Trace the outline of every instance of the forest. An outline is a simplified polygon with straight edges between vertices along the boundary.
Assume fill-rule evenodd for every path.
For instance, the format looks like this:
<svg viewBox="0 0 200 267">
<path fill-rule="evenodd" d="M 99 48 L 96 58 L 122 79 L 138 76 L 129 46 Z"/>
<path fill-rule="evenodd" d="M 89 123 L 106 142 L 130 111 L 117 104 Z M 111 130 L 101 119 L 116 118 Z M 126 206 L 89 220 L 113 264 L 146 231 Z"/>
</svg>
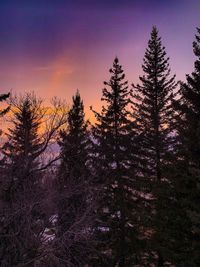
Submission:
<svg viewBox="0 0 200 267">
<path fill-rule="evenodd" d="M 186 75 L 186 81 L 177 81 L 175 75 L 171 73 L 168 56 L 157 28 L 153 26 L 142 63 L 142 75 L 138 84 L 129 84 L 118 58 L 114 59 L 110 72 L 110 79 L 104 82 L 102 93 L 102 109 L 97 111 L 91 106 L 96 119 L 93 124 L 85 118 L 84 103 L 78 90 L 72 99 L 72 104 L 69 108 L 61 99 L 53 98 L 51 108 L 45 106 L 42 100 L 33 93 L 14 96 L 8 92 L 0 95 L 1 109 L 0 184 L 0 267 L 44 267 L 168 267 L 200 267 L 200 88 L 200 28 L 197 28 L 193 43 L 193 51 L 195 59 L 193 72 Z M 8 127 L 3 123 L 9 119 Z"/>
</svg>

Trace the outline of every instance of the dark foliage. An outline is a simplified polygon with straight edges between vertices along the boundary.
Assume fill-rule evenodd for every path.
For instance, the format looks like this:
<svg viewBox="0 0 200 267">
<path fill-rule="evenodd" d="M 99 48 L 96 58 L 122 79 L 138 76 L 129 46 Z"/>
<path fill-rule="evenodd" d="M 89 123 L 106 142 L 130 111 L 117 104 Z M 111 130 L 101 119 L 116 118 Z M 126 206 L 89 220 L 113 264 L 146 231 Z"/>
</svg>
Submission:
<svg viewBox="0 0 200 267">
<path fill-rule="evenodd" d="M 19 101 L 15 107 L 14 112 L 14 117 L 12 121 L 14 127 L 9 129 L 8 138 L 8 142 L 3 146 L 4 163 L 1 169 L 1 190 L 0 194 L 1 214 L 0 228 L 1 240 L 0 250 L 1 266 L 23 266 L 28 264 L 28 266 L 34 266 L 34 261 L 40 254 L 39 250 L 41 242 L 42 220 L 42 209 L 40 205 L 41 195 L 41 190 L 39 182 L 39 173 L 35 174 L 34 170 L 38 167 L 38 152 L 41 148 L 40 141 L 38 135 L 38 130 L 40 123 L 40 117 L 38 114 L 39 103 L 27 96 Z"/>
<path fill-rule="evenodd" d="M 97 212 L 96 232 L 98 243 L 98 249 L 100 253 L 99 257 L 101 260 L 94 266 L 132 266 L 136 261 L 136 251 L 138 246 L 137 241 L 137 231 L 134 226 L 137 222 L 137 216 L 135 212 L 136 205 L 134 199 L 134 177 L 135 173 L 133 148 L 132 143 L 134 135 L 132 131 L 133 122 L 130 119 L 129 104 L 130 106 L 130 94 L 123 70 L 117 58 L 115 58 L 113 66 L 110 70 L 111 76 L 109 82 L 103 82 L 108 87 L 103 89 L 103 95 L 102 99 L 107 105 L 102 108 L 102 113 L 95 113 L 97 121 L 93 129 L 94 141 L 94 160 L 93 166 L 96 178 L 97 185 L 100 190 L 100 194 Z"/>
<path fill-rule="evenodd" d="M 88 262 L 91 251 L 91 238 L 92 208 L 90 187 L 91 181 L 91 175 L 89 167 L 89 153 L 90 147 L 89 134 L 87 130 L 88 126 L 88 122 L 85 121 L 84 107 L 78 90 L 76 94 L 73 98 L 73 104 L 68 114 L 67 126 L 66 130 L 61 130 L 59 143 L 61 150 L 60 154 L 61 160 L 58 175 L 58 218 L 56 226 L 56 237 L 54 242 L 55 252 L 55 256 L 60 259 L 58 266 L 84 266 L 84 264 Z"/>
<path fill-rule="evenodd" d="M 178 135 L 177 150 L 177 156 L 178 160 L 176 163 L 175 179 L 176 185 L 177 197 L 184 215 L 182 218 L 183 226 L 184 226 L 183 230 L 186 236 L 184 245 L 181 250 L 185 251 L 180 260 L 181 264 L 176 266 L 198 266 L 200 263 L 199 248 L 200 250 L 200 215 L 199 211 L 200 191 L 200 134 L 199 136 L 200 130 L 200 75 L 200 29 L 197 27 L 197 32 L 196 39 L 193 43 L 193 49 L 196 60 L 194 64 L 194 70 L 191 74 L 186 76 L 186 83 L 181 82 L 180 87 L 180 100 L 175 101 L 176 117 L 177 131 Z"/>
<path fill-rule="evenodd" d="M 164 262 L 169 260 L 169 252 L 171 249 L 170 238 L 168 230 L 172 214 L 170 210 L 170 205 L 173 205 L 170 197 L 173 198 L 172 191 L 168 174 L 171 166 L 173 157 L 172 152 L 174 144 L 173 131 L 174 131 L 173 116 L 173 108 L 172 104 L 174 97 L 174 90 L 176 86 L 175 80 L 175 76 L 170 77 L 169 59 L 166 55 L 165 49 L 162 45 L 161 39 L 158 35 L 157 29 L 153 27 L 144 58 L 142 67 L 144 74 L 140 79 L 141 85 L 134 86 L 135 90 L 135 102 L 134 109 L 136 117 L 139 136 L 140 157 L 139 164 L 139 172 L 141 176 L 141 180 L 144 180 L 141 190 L 146 198 L 146 205 L 148 208 L 144 221 L 144 231 L 151 232 L 150 239 L 147 239 L 147 250 L 149 254 L 149 258 L 154 257 L 154 254 L 157 255 L 158 261 L 157 266 L 164 266 Z"/>
</svg>

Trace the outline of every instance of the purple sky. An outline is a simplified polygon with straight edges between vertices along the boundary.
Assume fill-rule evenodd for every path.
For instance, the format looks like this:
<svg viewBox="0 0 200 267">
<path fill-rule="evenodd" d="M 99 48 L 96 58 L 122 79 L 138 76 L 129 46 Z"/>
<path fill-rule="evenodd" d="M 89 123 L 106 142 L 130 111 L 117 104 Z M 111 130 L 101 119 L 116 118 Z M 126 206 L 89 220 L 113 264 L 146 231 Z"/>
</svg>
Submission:
<svg viewBox="0 0 200 267">
<path fill-rule="evenodd" d="M 185 79 L 185 74 L 191 72 L 193 68 L 192 42 L 196 31 L 195 27 L 200 27 L 200 0 L 194 0 L 105 0 L 38 0 L 20 1 L 0 0 L 0 92 L 6 92 L 11 89 L 15 92 L 34 91 L 40 96 L 48 100 L 55 95 L 66 99 L 70 104 L 72 94 L 79 89 L 85 103 L 87 115 L 92 116 L 88 109 L 91 104 L 97 110 L 100 106 L 100 98 L 104 80 L 109 78 L 108 70 L 112 64 L 114 57 L 118 56 L 120 61 L 123 66 L 130 84 L 138 81 L 138 76 L 142 74 L 141 65 L 148 39 L 153 25 L 157 25 L 171 63 L 172 73 L 177 73 L 177 79 Z"/>
</svg>

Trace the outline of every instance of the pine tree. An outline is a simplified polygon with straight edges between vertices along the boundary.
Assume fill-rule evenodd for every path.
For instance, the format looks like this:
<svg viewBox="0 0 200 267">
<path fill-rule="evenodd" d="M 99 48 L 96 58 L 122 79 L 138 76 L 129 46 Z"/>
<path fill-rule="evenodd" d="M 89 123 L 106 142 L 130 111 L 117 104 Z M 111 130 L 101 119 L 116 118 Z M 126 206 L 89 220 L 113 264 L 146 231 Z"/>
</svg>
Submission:
<svg viewBox="0 0 200 267">
<path fill-rule="evenodd" d="M 200 227 L 199 223 L 200 219 L 199 207 L 200 193 L 199 185 L 200 185 L 200 130 L 200 55 L 200 29 L 197 27 L 197 32 L 196 39 L 193 43 L 193 49 L 196 60 L 194 66 L 194 70 L 191 74 L 186 76 L 187 81 L 180 84 L 180 99 L 174 102 L 177 114 L 176 118 L 178 135 L 177 154 L 177 159 L 175 177 L 175 186 L 177 194 L 177 198 L 182 210 L 184 211 L 183 215 L 181 219 L 184 223 L 183 232 L 186 233 L 185 249 L 184 260 L 185 265 L 176 265 L 179 266 L 199 266 L 200 262 L 199 252 L 200 246 Z"/>
<path fill-rule="evenodd" d="M 141 85 L 134 86 L 135 92 L 135 109 L 137 120 L 137 124 L 139 136 L 140 156 L 139 172 L 145 181 L 141 190 L 149 198 L 146 198 L 146 204 L 149 208 L 146 217 L 144 225 L 144 232 L 148 233 L 148 231 L 152 232 L 150 242 L 147 238 L 147 250 L 152 254 L 156 253 L 157 261 L 157 266 L 164 266 L 164 262 L 168 259 L 168 251 L 167 244 L 169 237 L 167 228 L 170 227 L 169 223 L 170 195 L 172 190 L 168 176 L 169 168 L 171 164 L 172 156 L 173 138 L 172 134 L 174 129 L 173 120 L 173 108 L 172 104 L 174 97 L 174 90 L 176 86 L 175 77 L 170 75 L 169 60 L 166 56 L 165 47 L 163 47 L 161 39 L 158 35 L 158 30 L 153 27 L 143 61 L 142 67 L 144 74 L 140 79 Z"/>
<path fill-rule="evenodd" d="M 25 176 L 23 177 L 29 176 L 33 169 L 35 164 L 36 164 L 37 152 L 41 149 L 42 145 L 39 139 L 38 132 L 41 123 L 40 119 L 42 118 L 38 115 L 37 111 L 39 103 L 35 103 L 36 99 L 32 99 L 27 95 L 21 102 L 14 113 L 14 118 L 13 122 L 14 124 L 14 128 L 9 128 L 9 133 L 7 134 L 8 138 L 8 142 L 4 145 L 4 153 L 11 164 L 17 178 L 17 172 L 19 171 L 19 177 Z M 23 179 L 18 181 L 20 187 L 21 181 L 24 187 L 25 185 Z M 30 183 L 30 179 L 26 182 Z M 22 167 L 19 169 L 18 166 Z"/>
<path fill-rule="evenodd" d="M 107 86 L 103 90 L 102 100 L 107 104 L 102 109 L 101 113 L 94 112 L 97 121 L 93 129 L 94 141 L 94 150 L 93 154 L 94 158 L 94 166 L 96 188 L 99 198 L 97 212 L 96 232 L 98 242 L 97 249 L 100 253 L 97 261 L 93 266 L 132 266 L 137 260 L 137 231 L 135 226 L 137 222 L 137 217 L 135 213 L 134 184 L 134 152 L 132 144 L 134 134 L 133 127 L 133 123 L 130 119 L 130 114 L 129 110 L 130 102 L 130 94 L 124 72 L 116 57 L 110 70 L 111 76 L 109 81 L 103 83 Z"/>
<path fill-rule="evenodd" d="M 38 174 L 34 173 L 34 169 L 38 166 L 38 152 L 41 148 L 40 141 L 38 135 L 38 131 L 40 124 L 40 117 L 37 112 L 39 107 L 35 99 L 31 99 L 28 95 L 21 99 L 14 108 L 13 127 L 8 129 L 8 142 L 4 145 L 3 150 L 5 157 L 5 163 L 3 167 L 3 175 L 1 178 L 1 219 L 0 224 L 1 242 L 0 249 L 1 266 L 21 266 L 25 264 L 30 266 L 34 266 L 34 260 L 39 254 L 39 250 L 41 239 L 41 226 L 40 197 L 39 172 Z"/>
<path fill-rule="evenodd" d="M 55 254 L 60 260 L 57 266 L 83 266 L 88 260 L 90 253 L 91 246 L 90 233 L 90 229 L 92 221 L 91 216 L 91 203 L 89 202 L 90 196 L 90 185 L 91 175 L 88 164 L 89 164 L 89 153 L 90 145 L 88 129 L 88 123 L 85 118 L 83 102 L 78 91 L 73 98 L 73 104 L 68 114 L 67 129 L 60 132 L 60 138 L 59 143 L 61 151 L 60 153 L 61 161 L 58 176 L 58 216 L 55 245 Z"/>
</svg>

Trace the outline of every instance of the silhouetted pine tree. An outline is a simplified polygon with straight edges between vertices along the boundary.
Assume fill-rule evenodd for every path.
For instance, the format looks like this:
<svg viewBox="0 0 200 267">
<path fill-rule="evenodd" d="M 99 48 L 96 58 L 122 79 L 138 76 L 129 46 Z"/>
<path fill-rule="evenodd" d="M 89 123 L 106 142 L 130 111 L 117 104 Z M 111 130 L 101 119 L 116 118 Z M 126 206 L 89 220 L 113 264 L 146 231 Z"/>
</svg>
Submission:
<svg viewBox="0 0 200 267">
<path fill-rule="evenodd" d="M 12 168 L 14 171 L 14 175 L 17 175 L 18 171 L 20 177 L 25 177 L 30 174 L 34 167 L 37 163 L 36 160 L 37 156 L 37 152 L 41 149 L 41 140 L 39 140 L 38 131 L 40 124 L 41 124 L 40 117 L 37 113 L 38 105 L 37 107 L 36 99 L 31 99 L 30 96 L 27 96 L 21 101 L 20 106 L 16 107 L 16 111 L 14 111 L 14 121 L 13 119 L 14 127 L 8 129 L 9 133 L 7 135 L 9 140 L 4 147 L 4 153 L 9 160 L 8 164 L 12 164 Z M 18 186 L 25 186 L 23 179 L 19 179 Z M 24 181 L 30 184 L 30 180 Z M 18 168 L 20 165 L 20 169 Z M 35 183 L 35 181 L 32 182 Z"/>
<path fill-rule="evenodd" d="M 94 266 L 132 266 L 137 260 L 137 250 L 138 246 L 137 239 L 137 231 L 135 226 L 137 222 L 137 216 L 135 213 L 134 182 L 135 177 L 134 168 L 134 153 L 132 143 L 134 135 L 133 124 L 130 119 L 129 104 L 130 106 L 130 94 L 124 72 L 116 57 L 110 70 L 111 76 L 109 81 L 103 83 L 108 87 L 103 89 L 103 94 L 102 99 L 106 104 L 100 113 L 94 111 L 97 121 L 93 129 L 94 139 L 94 151 L 93 153 L 94 159 L 93 165 L 96 178 L 96 187 L 99 197 L 97 212 L 96 231 L 98 243 L 97 248 L 99 252 L 98 259 Z"/>
<path fill-rule="evenodd" d="M 146 185 L 144 182 L 141 189 L 146 197 L 146 206 L 149 207 L 144 223 L 144 231 L 147 235 L 148 252 L 156 253 L 158 259 L 157 266 L 164 266 L 164 262 L 168 259 L 168 251 L 169 247 L 166 243 L 170 243 L 168 230 L 170 227 L 169 211 L 171 189 L 168 175 L 171 158 L 171 152 L 173 145 L 173 111 L 172 102 L 174 98 L 174 90 L 176 86 L 175 80 L 175 76 L 170 77 L 169 58 L 166 57 L 165 47 L 162 46 L 161 38 L 159 37 L 156 27 L 153 27 L 143 61 L 142 67 L 145 74 L 140 77 L 141 85 L 134 86 L 135 90 L 135 109 L 139 136 L 140 156 L 139 172 L 141 176 L 141 180 L 146 179 Z M 149 232 L 151 237 L 149 243 Z M 148 254 L 150 259 L 151 253 Z"/>
<path fill-rule="evenodd" d="M 1 235 L 0 248 L 0 258 L 1 266 L 24 266 L 22 265 L 34 266 L 34 260 L 39 254 L 39 250 L 41 239 L 41 228 L 40 197 L 39 174 L 34 173 L 33 171 L 38 165 L 38 152 L 41 148 L 40 141 L 38 137 L 38 129 L 40 125 L 40 116 L 38 116 L 38 105 L 36 100 L 30 98 L 30 96 L 26 96 L 18 102 L 13 111 L 14 118 L 12 119 L 13 127 L 8 129 L 8 141 L 3 148 L 3 153 L 5 156 L 5 163 L 3 167 L 3 174 L 1 177 L 1 189 L 0 196 L 1 210 L 0 231 Z"/>
<path fill-rule="evenodd" d="M 90 144 L 88 132 L 88 122 L 85 121 L 84 107 L 78 90 L 76 94 L 73 98 L 73 104 L 68 114 L 67 129 L 60 132 L 60 139 L 59 143 L 61 150 L 61 162 L 58 175 L 58 216 L 55 247 L 55 254 L 57 258 L 59 258 L 58 266 L 78 266 L 82 267 L 88 260 L 91 250 L 90 229 L 92 222 L 91 215 L 90 190 L 90 186 L 91 176 L 88 164 L 89 164 L 89 154 Z"/>
<path fill-rule="evenodd" d="M 175 102 L 175 106 L 177 113 L 176 119 L 177 119 L 178 142 L 177 149 L 177 158 L 175 175 L 175 185 L 178 202 L 183 212 L 181 219 L 183 223 L 182 233 L 186 235 L 182 254 L 182 261 L 176 266 L 189 266 L 194 267 L 199 266 L 200 262 L 200 257 L 199 253 L 200 247 L 200 211 L 199 207 L 200 195 L 200 29 L 197 27 L 197 32 L 196 39 L 193 43 L 193 49 L 196 60 L 194 66 L 194 70 L 191 74 L 186 76 L 187 80 L 186 82 L 182 82 L 180 88 L 180 100 Z"/>
</svg>

